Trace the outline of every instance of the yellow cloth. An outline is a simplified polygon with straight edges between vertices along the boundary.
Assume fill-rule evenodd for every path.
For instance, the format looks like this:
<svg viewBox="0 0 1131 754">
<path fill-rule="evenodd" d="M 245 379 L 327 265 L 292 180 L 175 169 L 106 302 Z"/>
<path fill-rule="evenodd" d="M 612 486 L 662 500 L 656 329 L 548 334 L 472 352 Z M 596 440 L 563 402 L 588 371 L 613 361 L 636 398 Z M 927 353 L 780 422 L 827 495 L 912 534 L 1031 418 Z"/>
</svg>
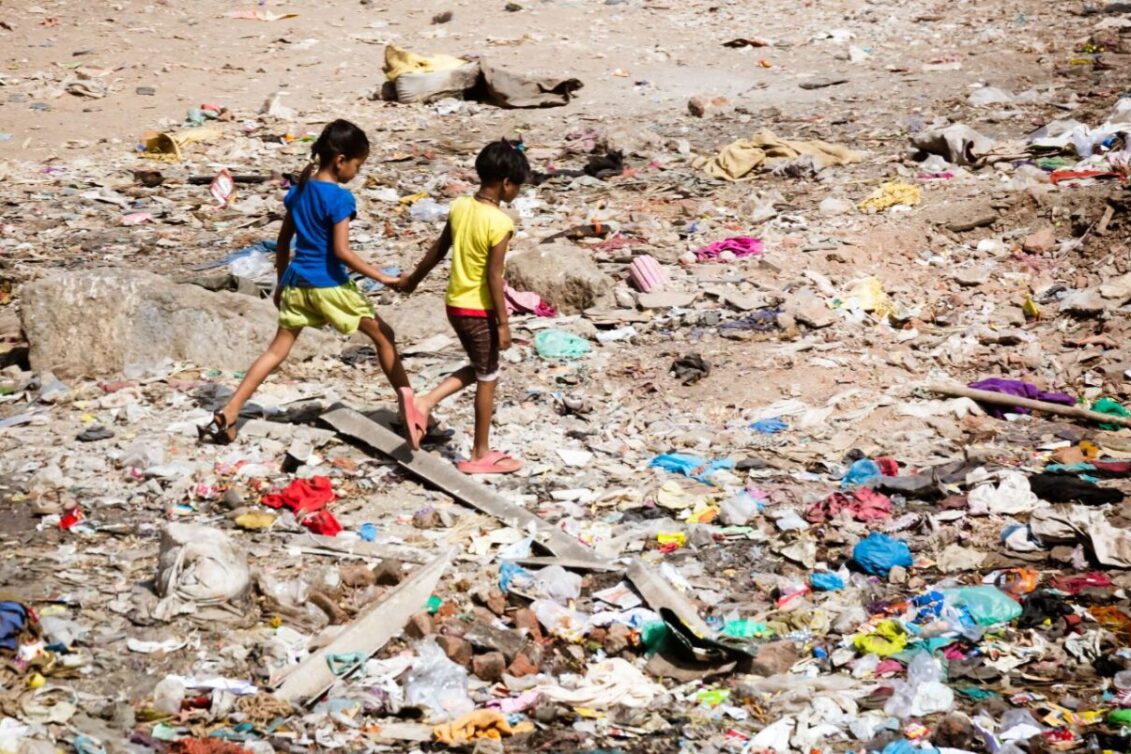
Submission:
<svg viewBox="0 0 1131 754">
<path fill-rule="evenodd" d="M 461 197 L 452 203 L 449 214 L 452 239 L 452 252 L 451 275 L 446 297 L 446 305 L 457 308 L 489 311 L 495 309 L 488 286 L 486 270 L 489 250 L 509 237 L 514 229 L 514 224 L 510 217 L 497 207 L 470 197 Z"/>
<path fill-rule="evenodd" d="M 178 162 L 183 159 L 182 148 L 198 142 L 210 143 L 219 140 L 223 135 L 223 131 L 213 124 L 174 132 L 152 134 L 145 136 L 145 150 L 142 154 L 143 157 L 171 162 Z"/>
<path fill-rule="evenodd" d="M 344 285 L 326 288 L 316 288 L 286 287 L 282 293 L 278 322 L 280 327 L 288 329 L 299 329 L 305 327 L 321 328 L 328 323 L 343 334 L 350 334 L 356 331 L 362 318 L 375 318 L 376 314 L 372 305 L 352 281 Z"/>
<path fill-rule="evenodd" d="M 481 739 L 500 740 L 504 736 L 528 733 L 533 731 L 533 725 L 527 721 L 514 726 L 509 725 L 504 714 L 489 710 L 476 710 L 453 722 L 434 726 L 433 737 L 437 742 L 450 746 L 461 745 Z"/>
<path fill-rule="evenodd" d="M 909 636 L 906 630 L 899 622 L 892 620 L 884 620 L 879 623 L 873 633 L 856 635 L 853 639 L 853 645 L 862 655 L 873 654 L 883 657 L 889 657 L 903 651 L 909 641 Z"/>
<path fill-rule="evenodd" d="M 863 212 L 879 212 L 897 205 L 915 206 L 921 202 L 921 191 L 919 187 L 905 182 L 896 181 L 883 184 L 858 205 Z"/>
<path fill-rule="evenodd" d="M 410 73 L 428 73 L 439 71 L 455 69 L 467 64 L 469 61 L 443 54 L 426 57 L 410 52 L 393 45 L 388 45 L 385 50 L 385 58 L 384 73 L 389 81 L 394 81 L 403 74 Z"/>
<path fill-rule="evenodd" d="M 859 282 L 845 298 L 844 302 L 846 306 L 853 307 L 865 312 L 872 312 L 881 317 L 886 317 L 894 313 L 895 308 L 889 296 L 884 290 L 882 283 L 876 277 L 870 277 Z"/>
<path fill-rule="evenodd" d="M 819 169 L 860 162 L 862 156 L 842 145 L 832 144 L 821 141 L 789 141 L 778 138 L 772 131 L 764 130 L 749 138 L 737 140 L 726 147 L 717 155 L 709 159 L 701 159 L 695 164 L 711 176 L 727 180 L 740 180 L 759 170 L 773 167 L 765 164 L 771 160 L 792 160 L 804 155 L 813 156 Z"/>
</svg>

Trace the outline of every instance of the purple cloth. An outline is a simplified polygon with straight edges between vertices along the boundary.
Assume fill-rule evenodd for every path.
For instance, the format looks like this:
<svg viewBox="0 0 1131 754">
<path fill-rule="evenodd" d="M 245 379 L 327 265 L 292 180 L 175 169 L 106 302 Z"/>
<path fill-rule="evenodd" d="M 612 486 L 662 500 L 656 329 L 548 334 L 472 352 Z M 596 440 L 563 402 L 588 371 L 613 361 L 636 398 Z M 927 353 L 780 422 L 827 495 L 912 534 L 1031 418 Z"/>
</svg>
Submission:
<svg viewBox="0 0 1131 754">
<path fill-rule="evenodd" d="M 1062 393 L 1049 393 L 1040 391 L 1036 386 L 1022 381 L 997 378 L 990 378 L 968 384 L 970 388 L 1005 394 L 1073 407 L 1077 402 L 1072 396 Z M 1000 418 L 1008 411 L 1009 413 L 1026 414 L 1030 413 L 1029 409 L 1018 407 L 1008 408 L 988 405 L 984 407 L 990 415 Z"/>
<path fill-rule="evenodd" d="M 699 249 L 695 254 L 698 262 L 716 260 L 722 252 L 728 251 L 738 258 L 761 254 L 764 246 L 760 240 L 748 237 L 736 237 L 713 243 Z"/>
</svg>

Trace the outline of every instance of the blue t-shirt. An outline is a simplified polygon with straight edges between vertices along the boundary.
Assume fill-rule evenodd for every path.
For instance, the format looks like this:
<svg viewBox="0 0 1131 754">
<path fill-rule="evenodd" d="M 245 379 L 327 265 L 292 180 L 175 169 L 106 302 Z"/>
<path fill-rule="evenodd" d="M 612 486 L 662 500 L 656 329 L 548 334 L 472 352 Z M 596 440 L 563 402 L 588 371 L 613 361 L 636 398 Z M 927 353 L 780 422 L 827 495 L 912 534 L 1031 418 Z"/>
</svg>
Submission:
<svg viewBox="0 0 1131 754">
<path fill-rule="evenodd" d="M 333 227 L 340 222 L 356 216 L 356 201 L 351 192 L 334 183 L 308 179 L 303 186 L 293 186 L 284 199 L 285 206 L 289 211 L 295 227 L 294 254 L 280 283 L 284 287 L 328 288 L 345 284 L 349 279 L 347 268 L 336 258 L 333 248 Z"/>
</svg>

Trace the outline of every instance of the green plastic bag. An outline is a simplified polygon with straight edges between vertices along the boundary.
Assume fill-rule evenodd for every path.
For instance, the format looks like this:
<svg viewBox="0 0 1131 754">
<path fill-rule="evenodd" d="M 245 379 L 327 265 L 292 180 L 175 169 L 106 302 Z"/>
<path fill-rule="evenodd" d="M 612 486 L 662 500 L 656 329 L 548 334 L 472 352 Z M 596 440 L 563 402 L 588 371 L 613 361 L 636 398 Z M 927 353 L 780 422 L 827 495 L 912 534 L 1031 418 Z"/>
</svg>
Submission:
<svg viewBox="0 0 1131 754">
<path fill-rule="evenodd" d="M 591 347 L 587 340 L 563 331 L 550 329 L 538 332 L 534 339 L 534 347 L 539 356 L 544 359 L 577 359 L 588 353 Z"/>
<path fill-rule="evenodd" d="M 994 585 L 965 587 L 943 591 L 946 603 L 957 608 L 965 608 L 978 626 L 991 626 L 1012 621 L 1021 615 L 1022 609 L 1019 604 Z"/>
<path fill-rule="evenodd" d="M 1104 397 L 1092 404 L 1091 410 L 1108 415 L 1122 417 L 1131 417 L 1131 412 L 1118 402 L 1108 397 Z M 1122 428 L 1122 425 L 1106 423 L 1099 424 L 1099 428 L 1110 431 L 1116 431 Z"/>
</svg>

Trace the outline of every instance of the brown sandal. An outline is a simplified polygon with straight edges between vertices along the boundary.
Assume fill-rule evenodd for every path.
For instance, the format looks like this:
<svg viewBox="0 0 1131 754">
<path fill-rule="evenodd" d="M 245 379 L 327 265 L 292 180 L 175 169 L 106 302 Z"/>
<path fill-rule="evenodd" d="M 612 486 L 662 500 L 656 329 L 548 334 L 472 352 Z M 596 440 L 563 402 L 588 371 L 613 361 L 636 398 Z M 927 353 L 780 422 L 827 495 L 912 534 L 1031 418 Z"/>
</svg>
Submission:
<svg viewBox="0 0 1131 754">
<path fill-rule="evenodd" d="M 222 412 L 216 411 L 207 425 L 197 427 L 198 433 L 198 441 L 203 443 L 207 440 L 218 445 L 228 445 L 236 439 L 237 427 L 229 424 Z"/>
</svg>

